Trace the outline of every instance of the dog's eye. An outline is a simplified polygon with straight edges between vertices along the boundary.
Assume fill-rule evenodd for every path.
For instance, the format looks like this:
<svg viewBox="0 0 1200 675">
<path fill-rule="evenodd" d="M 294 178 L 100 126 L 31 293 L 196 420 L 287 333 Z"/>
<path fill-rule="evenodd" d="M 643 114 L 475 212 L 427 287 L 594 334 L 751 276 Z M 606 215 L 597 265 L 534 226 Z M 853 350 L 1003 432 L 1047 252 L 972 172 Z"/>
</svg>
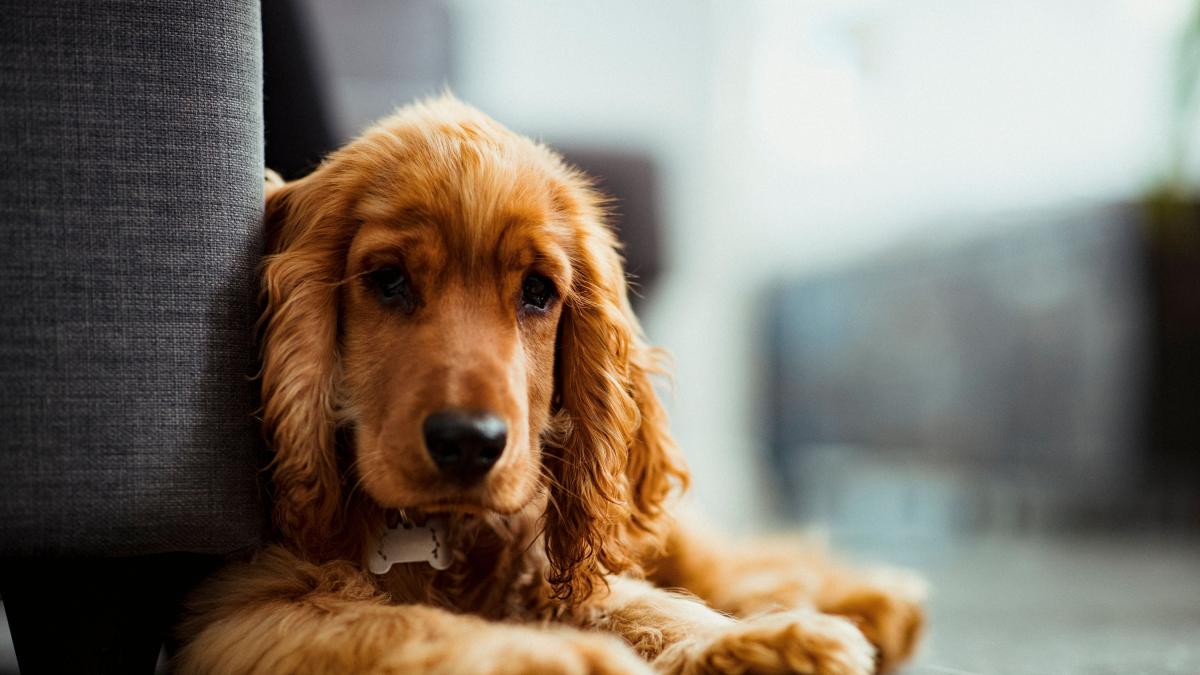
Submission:
<svg viewBox="0 0 1200 675">
<path fill-rule="evenodd" d="M 369 278 L 380 298 L 385 304 L 398 306 L 402 311 L 408 313 L 414 311 L 416 306 L 415 297 L 408 275 L 401 268 L 382 268 L 369 273 Z"/>
<path fill-rule="evenodd" d="M 525 278 L 522 288 L 522 304 L 525 309 L 545 310 L 555 295 L 555 289 L 553 283 L 543 275 L 537 274 L 531 274 Z"/>
</svg>

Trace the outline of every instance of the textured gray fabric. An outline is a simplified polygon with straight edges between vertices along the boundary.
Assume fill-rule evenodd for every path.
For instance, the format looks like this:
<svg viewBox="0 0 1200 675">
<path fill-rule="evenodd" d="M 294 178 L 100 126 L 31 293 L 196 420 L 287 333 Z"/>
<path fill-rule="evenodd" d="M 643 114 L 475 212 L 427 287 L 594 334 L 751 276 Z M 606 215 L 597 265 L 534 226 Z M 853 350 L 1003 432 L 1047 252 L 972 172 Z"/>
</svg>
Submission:
<svg viewBox="0 0 1200 675">
<path fill-rule="evenodd" d="M 170 551 L 225 552 L 255 543 L 261 534 L 253 376 L 254 267 L 259 255 L 262 149 L 261 74 L 258 3 L 251 0 L 0 1 L 0 426 L 0 555 L 120 555 Z"/>
</svg>

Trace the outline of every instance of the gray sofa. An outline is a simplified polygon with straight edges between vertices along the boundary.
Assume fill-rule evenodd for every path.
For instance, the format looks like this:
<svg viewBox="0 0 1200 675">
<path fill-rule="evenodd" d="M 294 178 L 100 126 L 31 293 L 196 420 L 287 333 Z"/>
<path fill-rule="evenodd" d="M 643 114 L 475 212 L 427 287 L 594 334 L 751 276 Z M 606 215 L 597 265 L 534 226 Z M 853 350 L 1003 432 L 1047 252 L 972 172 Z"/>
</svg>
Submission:
<svg viewBox="0 0 1200 675">
<path fill-rule="evenodd" d="M 257 223 L 261 207 L 262 121 L 259 5 L 254 1 L 6 0 L 0 1 L 0 293 L 0 552 L 0 589 L 23 673 L 152 670 L 177 595 L 215 559 L 257 544 L 265 529 L 258 480 L 259 446 L 254 420 L 254 269 L 260 253 Z"/>
</svg>

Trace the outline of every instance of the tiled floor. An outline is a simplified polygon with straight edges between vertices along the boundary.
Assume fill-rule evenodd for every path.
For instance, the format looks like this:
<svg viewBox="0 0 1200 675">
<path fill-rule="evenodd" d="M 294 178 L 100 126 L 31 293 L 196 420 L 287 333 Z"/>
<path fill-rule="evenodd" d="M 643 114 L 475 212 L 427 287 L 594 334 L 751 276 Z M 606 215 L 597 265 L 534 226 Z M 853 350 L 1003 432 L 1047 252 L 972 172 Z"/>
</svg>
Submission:
<svg viewBox="0 0 1200 675">
<path fill-rule="evenodd" d="M 1200 542 L 1135 537 L 1121 538 L 1054 540 L 987 539 L 935 548 L 919 549 L 888 557 L 918 566 L 930 579 L 933 589 L 929 638 L 915 663 L 904 671 L 905 675 L 968 675 L 979 674 L 1046 675 L 1200 675 Z"/>
<path fill-rule="evenodd" d="M 873 548 L 868 556 L 916 567 L 928 575 L 933 587 L 930 634 L 917 660 L 903 675 L 1200 675 L 1200 541 L 1158 537 L 1105 538 L 1097 539 L 1032 539 L 988 538 L 950 544 Z M 5 623 L 0 623 L 0 674 L 17 672 Z"/>
</svg>

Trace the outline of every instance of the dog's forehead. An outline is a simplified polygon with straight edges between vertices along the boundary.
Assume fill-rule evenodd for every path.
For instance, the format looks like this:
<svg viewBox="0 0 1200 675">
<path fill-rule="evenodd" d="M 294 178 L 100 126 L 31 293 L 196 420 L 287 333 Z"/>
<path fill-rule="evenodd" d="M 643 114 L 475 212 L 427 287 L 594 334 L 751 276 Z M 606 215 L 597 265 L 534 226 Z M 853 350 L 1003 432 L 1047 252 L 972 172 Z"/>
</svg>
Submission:
<svg viewBox="0 0 1200 675">
<path fill-rule="evenodd" d="M 494 238 L 513 224 L 533 225 L 554 220 L 560 216 L 550 199 L 529 190 L 449 176 L 436 182 L 425 177 L 420 186 L 393 183 L 376 186 L 364 193 L 354 210 L 358 222 L 386 224 L 398 229 L 432 227 L 448 233 L 456 232 Z"/>
<path fill-rule="evenodd" d="M 459 195 L 443 194 L 439 200 L 435 191 L 416 196 L 402 192 L 395 193 L 379 192 L 365 197 L 357 210 L 357 219 L 370 230 L 379 234 L 372 239 L 404 241 L 415 243 L 438 244 L 449 258 L 457 258 L 465 262 L 487 258 L 519 256 L 536 241 L 544 244 L 563 243 L 567 229 L 562 226 L 562 216 L 545 199 L 496 190 L 489 194 L 486 188 L 475 192 L 465 190 Z"/>
<path fill-rule="evenodd" d="M 553 209 L 559 180 L 520 139 L 507 143 L 468 137 L 433 137 L 411 133 L 396 135 L 403 141 L 391 147 L 381 156 L 373 156 L 370 168 L 362 177 L 366 182 L 358 208 L 362 217 L 376 220 L 393 219 L 415 214 L 430 216 L 442 221 L 459 219 L 482 223 L 515 218 L 542 219 Z"/>
<path fill-rule="evenodd" d="M 356 220 L 396 231 L 422 231 L 435 236 L 454 254 L 472 257 L 495 254 L 498 247 L 524 248 L 532 238 L 568 244 L 572 206 L 570 180 L 574 180 L 549 153 L 525 139 L 515 136 L 501 140 L 473 135 L 392 133 L 389 140 L 398 140 L 385 156 L 373 156 L 373 172 L 360 176 L 364 183 L 354 208 Z"/>
</svg>

